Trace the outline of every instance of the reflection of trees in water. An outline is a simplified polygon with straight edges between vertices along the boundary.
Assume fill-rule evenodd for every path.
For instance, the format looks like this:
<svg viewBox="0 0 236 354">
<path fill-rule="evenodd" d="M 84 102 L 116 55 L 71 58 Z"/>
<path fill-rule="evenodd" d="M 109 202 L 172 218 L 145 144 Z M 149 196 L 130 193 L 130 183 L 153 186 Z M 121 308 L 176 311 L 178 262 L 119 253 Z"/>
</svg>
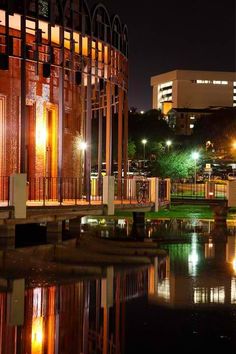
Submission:
<svg viewBox="0 0 236 354">
<path fill-rule="evenodd" d="M 155 238 L 159 238 L 176 239 L 182 237 L 182 238 L 186 237 L 187 239 L 191 236 L 192 232 L 196 232 L 200 233 L 204 232 L 208 229 L 208 225 L 196 219 L 191 219 L 187 220 L 181 219 L 173 218 L 169 220 L 164 220 L 154 221 L 147 224 L 147 230 L 151 230 L 151 237 Z"/>
</svg>

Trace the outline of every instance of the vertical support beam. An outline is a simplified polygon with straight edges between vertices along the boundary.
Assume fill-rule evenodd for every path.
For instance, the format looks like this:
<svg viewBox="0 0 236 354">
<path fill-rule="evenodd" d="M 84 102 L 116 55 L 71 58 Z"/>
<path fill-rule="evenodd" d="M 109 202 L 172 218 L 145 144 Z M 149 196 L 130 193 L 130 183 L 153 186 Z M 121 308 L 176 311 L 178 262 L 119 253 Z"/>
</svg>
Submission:
<svg viewBox="0 0 236 354">
<path fill-rule="evenodd" d="M 149 179 L 151 191 L 150 196 L 150 201 L 154 203 L 154 211 L 157 212 L 158 212 L 159 208 L 159 178 L 155 177 L 153 177 Z"/>
<path fill-rule="evenodd" d="M 107 176 L 110 176 L 111 175 L 112 165 L 112 123 L 111 100 L 111 83 L 108 81 L 107 80 L 106 89 L 107 102 L 106 127 L 106 172 Z"/>
<path fill-rule="evenodd" d="M 25 296 L 25 279 L 15 279 L 11 282 L 12 287 L 12 291 L 8 294 L 8 319 L 7 324 L 13 326 L 20 326 L 24 324 Z"/>
<path fill-rule="evenodd" d="M 92 71 L 88 70 L 87 79 L 87 88 L 86 113 L 86 130 L 85 134 L 86 138 L 87 148 L 85 151 L 85 175 L 86 195 L 86 200 L 90 202 L 91 188 L 90 180 L 91 170 L 91 126 L 92 118 L 91 97 L 91 72 Z"/>
<path fill-rule="evenodd" d="M 119 88 L 119 94 L 118 113 L 118 144 L 117 148 L 118 152 L 118 198 L 121 198 L 122 194 L 122 147 L 123 143 L 122 145 L 123 138 L 122 140 L 123 134 L 123 89 L 121 88 Z"/>
<path fill-rule="evenodd" d="M 103 179 L 103 202 L 104 206 L 106 206 L 105 214 L 108 215 L 114 215 L 114 176 L 104 176 Z"/>
<path fill-rule="evenodd" d="M 59 191 L 58 189 L 59 195 L 59 201 L 62 202 L 62 183 L 61 179 L 63 175 L 63 146 L 64 124 L 64 29 L 62 26 L 60 29 L 60 42 L 61 46 L 60 53 L 61 66 L 59 69 L 59 110 L 58 131 L 58 175 L 60 183 L 59 184 Z"/>
<path fill-rule="evenodd" d="M 21 50 L 22 54 L 21 67 L 21 115 L 20 119 L 21 121 L 20 144 L 20 173 L 23 173 L 27 172 L 26 169 L 27 162 L 26 159 L 26 13 L 25 15 L 26 9 L 26 4 L 25 0 L 24 0 L 23 9 L 23 13 L 21 17 Z"/>
<path fill-rule="evenodd" d="M 128 161 L 128 97 L 126 92 L 124 100 L 124 137 L 123 142 L 124 140 L 123 151 L 124 169 L 124 190 L 127 191 L 127 179 Z"/>
<path fill-rule="evenodd" d="M 101 187 L 102 177 L 101 173 L 102 165 L 102 153 L 103 137 L 103 133 L 102 135 L 103 129 L 103 122 L 102 109 L 100 108 L 99 110 L 98 132 L 98 189 L 99 195 L 101 192 Z M 101 99 L 100 101 L 100 105 L 101 107 Z"/>
<path fill-rule="evenodd" d="M 26 217 L 26 203 L 27 199 L 26 174 L 12 174 L 10 177 L 10 205 L 14 206 L 14 218 L 25 219 Z"/>
<path fill-rule="evenodd" d="M 167 178 L 165 179 L 166 183 L 166 189 L 167 187 L 166 194 L 167 200 L 170 206 L 171 200 L 171 182 L 170 178 Z"/>
</svg>

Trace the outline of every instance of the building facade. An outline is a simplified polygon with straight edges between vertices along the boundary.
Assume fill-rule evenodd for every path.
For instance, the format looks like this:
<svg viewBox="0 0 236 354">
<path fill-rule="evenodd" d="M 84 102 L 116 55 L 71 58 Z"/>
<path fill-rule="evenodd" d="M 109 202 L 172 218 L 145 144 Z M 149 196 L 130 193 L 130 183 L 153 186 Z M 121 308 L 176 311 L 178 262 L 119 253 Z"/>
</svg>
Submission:
<svg viewBox="0 0 236 354">
<path fill-rule="evenodd" d="M 101 172 L 102 161 L 106 161 L 106 175 L 112 175 L 112 163 L 114 159 L 118 162 L 118 176 L 122 176 L 122 165 L 126 175 L 128 130 L 127 121 L 128 103 L 127 99 L 128 81 L 128 30 L 117 15 L 111 18 L 106 8 L 100 4 L 89 10 L 85 0 L 26 0 L 18 1 L 0 0 L 0 172 L 0 176 L 8 176 L 13 173 L 26 173 L 28 180 L 43 177 L 51 178 L 84 177 L 89 187 L 92 153 L 96 153 L 95 159 L 98 165 L 98 173 Z M 115 131 L 116 135 L 117 148 L 114 149 L 113 135 Z M 114 156 L 113 149 L 117 151 L 117 156 Z M 96 140 L 96 148 L 92 147 Z M 118 125 L 116 130 L 113 125 Z"/>
<path fill-rule="evenodd" d="M 194 125 L 194 119 L 196 119 L 194 112 L 199 113 L 202 109 L 207 115 L 209 108 L 216 107 L 236 107 L 236 72 L 195 71 L 189 70 L 176 70 L 158 75 L 151 78 L 151 83 L 153 94 L 153 101 L 152 108 L 161 110 L 163 114 L 167 117 L 169 112 L 173 109 L 178 109 L 178 116 L 181 116 L 181 111 L 183 109 L 182 116 L 187 123 L 181 128 L 180 122 L 176 120 L 177 134 L 191 134 L 191 130 Z M 189 111 L 189 116 L 186 121 L 186 112 Z"/>
</svg>

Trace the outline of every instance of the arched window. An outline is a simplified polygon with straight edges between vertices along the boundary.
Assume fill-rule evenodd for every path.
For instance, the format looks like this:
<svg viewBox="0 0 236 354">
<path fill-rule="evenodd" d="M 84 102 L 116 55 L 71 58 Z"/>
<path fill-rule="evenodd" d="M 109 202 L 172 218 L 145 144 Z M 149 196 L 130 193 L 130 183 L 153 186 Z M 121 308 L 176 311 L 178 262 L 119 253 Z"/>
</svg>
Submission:
<svg viewBox="0 0 236 354">
<path fill-rule="evenodd" d="M 105 42 L 111 43 L 111 27 L 110 18 L 108 13 L 106 9 L 103 5 L 100 4 L 95 7 L 92 18 L 92 32 L 93 36 Z"/>
<path fill-rule="evenodd" d="M 122 52 L 127 58 L 128 56 L 128 29 L 126 25 L 125 25 L 123 29 L 122 44 Z"/>
<path fill-rule="evenodd" d="M 121 48 L 121 44 L 122 32 L 122 28 L 120 18 L 116 15 L 113 20 L 112 25 L 112 45 L 118 49 L 119 51 Z"/>
</svg>

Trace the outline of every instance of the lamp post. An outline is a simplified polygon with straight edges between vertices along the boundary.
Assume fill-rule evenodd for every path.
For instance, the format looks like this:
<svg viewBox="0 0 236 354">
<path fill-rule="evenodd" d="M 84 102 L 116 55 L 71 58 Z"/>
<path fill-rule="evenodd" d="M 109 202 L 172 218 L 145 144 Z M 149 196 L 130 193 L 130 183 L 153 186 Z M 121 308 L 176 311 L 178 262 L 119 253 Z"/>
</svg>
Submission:
<svg viewBox="0 0 236 354">
<path fill-rule="evenodd" d="M 195 193 L 194 193 L 196 196 L 196 163 L 200 155 L 199 156 L 199 152 L 196 151 L 192 153 L 192 159 L 193 157 L 195 164 L 194 177 L 194 181 L 195 189 L 194 187 Z"/>
<path fill-rule="evenodd" d="M 147 142 L 147 139 L 142 139 L 142 141 L 141 141 L 143 145 L 143 157 L 145 161 L 145 146 Z"/>
<path fill-rule="evenodd" d="M 166 143 L 166 145 L 169 153 L 169 149 L 172 144 L 172 141 L 170 140 L 167 140 Z"/>
</svg>

